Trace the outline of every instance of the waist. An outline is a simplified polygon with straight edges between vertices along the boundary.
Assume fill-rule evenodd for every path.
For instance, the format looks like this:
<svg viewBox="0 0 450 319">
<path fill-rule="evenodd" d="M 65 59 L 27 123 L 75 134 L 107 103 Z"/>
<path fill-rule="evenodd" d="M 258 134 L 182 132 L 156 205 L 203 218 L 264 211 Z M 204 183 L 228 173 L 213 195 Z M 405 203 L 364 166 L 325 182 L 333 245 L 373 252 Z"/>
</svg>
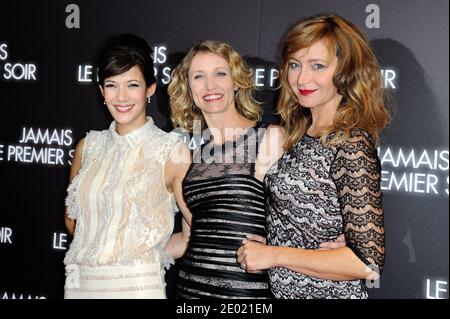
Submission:
<svg viewBox="0 0 450 319">
<path fill-rule="evenodd" d="M 151 274 L 159 274 L 162 270 L 162 265 L 159 263 L 145 263 L 147 264 L 129 265 L 101 265 L 97 266 L 81 265 L 68 265 L 66 268 L 70 266 L 78 267 L 81 275 L 82 274 L 85 276 L 100 276 L 119 277 L 124 274 L 132 275 Z"/>
<path fill-rule="evenodd" d="M 122 265 L 113 266 L 109 265 L 99 266 L 92 266 L 72 264 L 66 266 L 65 298 L 165 298 L 164 268 L 160 263 L 149 263 L 143 264 L 126 266 Z"/>
</svg>

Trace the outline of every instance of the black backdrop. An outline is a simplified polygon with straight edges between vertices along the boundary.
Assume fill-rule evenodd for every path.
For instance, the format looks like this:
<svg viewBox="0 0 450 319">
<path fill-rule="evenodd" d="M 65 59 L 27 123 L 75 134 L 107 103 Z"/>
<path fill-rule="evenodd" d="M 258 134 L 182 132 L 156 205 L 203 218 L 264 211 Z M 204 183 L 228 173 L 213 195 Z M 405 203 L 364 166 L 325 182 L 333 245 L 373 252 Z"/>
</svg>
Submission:
<svg viewBox="0 0 450 319">
<path fill-rule="evenodd" d="M 379 151 L 383 166 L 382 185 L 384 193 L 387 254 L 386 265 L 380 287 L 369 292 L 373 298 L 448 298 L 448 166 L 448 27 L 448 1 L 394 0 L 363 1 L 349 0 L 330 1 L 280 0 L 222 0 L 110 1 L 19 0 L 0 3 L 0 97 L 1 101 L 0 152 L 0 174 L 2 183 L 0 217 L 0 298 L 62 298 L 64 275 L 63 258 L 70 241 L 65 232 L 63 217 L 64 201 L 71 156 L 76 142 L 91 129 L 105 129 L 110 121 L 95 83 L 92 66 L 98 46 L 106 38 L 117 33 L 132 32 L 144 37 L 155 49 L 155 63 L 159 84 L 157 93 L 148 110 L 158 126 L 169 131 L 167 84 L 170 79 L 170 71 L 192 44 L 199 40 L 214 39 L 229 42 L 244 56 L 254 69 L 258 87 L 257 97 L 264 104 L 266 121 L 277 122 L 272 112 L 277 98 L 276 79 L 281 39 L 290 26 L 302 17 L 323 12 L 337 13 L 356 23 L 370 38 L 383 68 L 386 86 L 394 96 L 396 107 L 393 125 L 385 131 Z M 177 270 L 175 266 L 168 274 L 168 295 L 172 296 Z"/>
</svg>

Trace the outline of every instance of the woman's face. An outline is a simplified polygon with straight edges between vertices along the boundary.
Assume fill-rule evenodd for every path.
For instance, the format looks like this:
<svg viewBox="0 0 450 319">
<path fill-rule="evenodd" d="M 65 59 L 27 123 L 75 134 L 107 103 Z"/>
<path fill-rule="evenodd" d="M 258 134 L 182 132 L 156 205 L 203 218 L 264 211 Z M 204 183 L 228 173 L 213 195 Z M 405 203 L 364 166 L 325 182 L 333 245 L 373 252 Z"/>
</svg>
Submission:
<svg viewBox="0 0 450 319">
<path fill-rule="evenodd" d="M 134 66 L 129 70 L 121 74 L 109 77 L 105 79 L 103 87 L 100 87 L 109 111 L 118 125 L 125 127 L 130 131 L 139 127 L 146 123 L 146 113 L 147 97 L 153 95 L 156 88 L 156 83 L 147 88 L 146 82 L 142 73 L 138 66 Z"/>
<path fill-rule="evenodd" d="M 333 77 L 338 65 L 338 59 L 336 55 L 332 55 L 324 42 L 320 40 L 309 47 L 298 50 L 292 54 L 288 62 L 288 81 L 291 88 L 298 100 L 301 106 L 311 108 L 336 110 L 339 104 L 341 97 L 338 93 L 333 81 Z"/>
<path fill-rule="evenodd" d="M 226 60 L 217 54 L 200 52 L 195 55 L 192 61 L 188 72 L 189 84 L 193 100 L 196 106 L 201 109 L 202 113 L 205 115 L 217 113 L 223 113 L 230 109 L 235 107 L 235 91 L 238 87 L 235 85 L 231 75 L 231 70 Z"/>
</svg>

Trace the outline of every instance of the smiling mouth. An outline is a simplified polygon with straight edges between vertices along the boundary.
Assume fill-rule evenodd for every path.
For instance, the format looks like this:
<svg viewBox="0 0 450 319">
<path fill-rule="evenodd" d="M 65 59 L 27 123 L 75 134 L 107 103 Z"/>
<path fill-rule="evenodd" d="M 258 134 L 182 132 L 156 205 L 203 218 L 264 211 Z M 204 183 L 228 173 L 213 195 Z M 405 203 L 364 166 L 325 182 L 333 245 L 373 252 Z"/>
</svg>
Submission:
<svg viewBox="0 0 450 319">
<path fill-rule="evenodd" d="M 203 98 L 204 100 L 209 102 L 210 101 L 215 101 L 221 99 L 223 96 L 223 94 L 210 94 L 212 95 L 207 95 L 203 96 Z"/>
<path fill-rule="evenodd" d="M 115 108 L 117 112 L 122 113 L 126 113 L 130 111 L 133 107 L 135 105 L 114 105 L 114 109 Z"/>
<path fill-rule="evenodd" d="M 311 90 L 304 90 L 300 89 L 299 91 L 301 95 L 306 96 L 311 94 L 315 92 L 316 90 L 317 92 L 317 89 Z"/>
</svg>

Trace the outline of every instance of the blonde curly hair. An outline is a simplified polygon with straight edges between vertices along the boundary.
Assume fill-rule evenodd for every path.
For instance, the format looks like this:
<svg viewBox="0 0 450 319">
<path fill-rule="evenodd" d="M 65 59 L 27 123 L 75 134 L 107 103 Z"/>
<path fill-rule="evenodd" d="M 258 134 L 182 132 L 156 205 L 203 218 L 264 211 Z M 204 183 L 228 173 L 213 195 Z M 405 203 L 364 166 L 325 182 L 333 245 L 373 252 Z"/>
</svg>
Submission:
<svg viewBox="0 0 450 319">
<path fill-rule="evenodd" d="M 235 96 L 236 106 L 237 112 L 247 119 L 253 121 L 259 121 L 261 118 L 262 110 L 260 106 L 253 97 L 252 93 L 255 88 L 252 71 L 235 49 L 226 43 L 207 40 L 198 43 L 194 45 L 183 59 L 172 72 L 172 79 L 168 87 L 168 93 L 170 97 L 171 119 L 175 127 L 179 127 L 192 132 L 196 120 L 201 122 L 201 130 L 206 128 L 205 121 L 200 109 L 194 105 L 194 102 L 190 92 L 188 72 L 194 57 L 199 53 L 214 53 L 226 60 L 231 70 L 231 76 L 235 85 L 239 88 Z"/>
<path fill-rule="evenodd" d="M 334 84 L 342 98 L 334 116 L 333 125 L 321 134 L 321 140 L 324 145 L 339 145 L 343 143 L 350 137 L 352 129 L 360 128 L 370 134 L 375 143 L 379 141 L 381 131 L 390 123 L 390 116 L 386 107 L 389 101 L 389 96 L 382 86 L 381 71 L 374 53 L 367 39 L 355 25 L 342 17 L 335 15 L 321 15 L 304 19 L 297 23 L 288 33 L 284 41 L 282 55 L 282 63 L 280 73 L 280 79 L 281 89 L 278 104 L 278 113 L 287 132 L 287 140 L 285 144 L 285 149 L 289 149 L 303 137 L 312 122 L 311 111 L 301 106 L 287 79 L 290 56 L 301 49 L 307 48 L 319 41 L 323 40 L 332 54 L 336 55 L 338 59 L 338 66 L 335 72 L 333 80 Z M 331 133 L 335 134 L 329 138 Z"/>
</svg>

